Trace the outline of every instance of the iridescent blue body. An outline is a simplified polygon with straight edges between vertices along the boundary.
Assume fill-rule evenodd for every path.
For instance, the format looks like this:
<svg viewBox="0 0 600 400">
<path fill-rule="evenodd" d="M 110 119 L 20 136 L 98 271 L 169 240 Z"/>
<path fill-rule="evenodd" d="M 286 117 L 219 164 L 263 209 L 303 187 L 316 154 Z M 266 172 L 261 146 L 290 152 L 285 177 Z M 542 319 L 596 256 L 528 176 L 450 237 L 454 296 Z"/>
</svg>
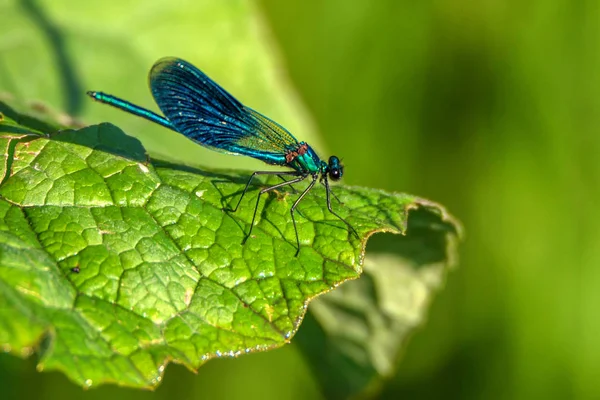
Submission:
<svg viewBox="0 0 600 400">
<path fill-rule="evenodd" d="M 294 211 L 300 201 L 319 179 L 326 188 L 328 209 L 350 227 L 354 234 L 357 233 L 347 222 L 332 210 L 330 202 L 330 188 L 327 179 L 338 180 L 343 176 L 343 167 L 337 157 L 331 156 L 328 162 L 322 161 L 310 146 L 304 142 L 299 142 L 282 126 L 250 108 L 242 104 L 198 69 L 184 60 L 173 58 L 164 58 L 155 63 L 149 74 L 149 84 L 154 98 L 164 116 L 160 115 L 114 96 L 99 92 L 87 92 L 93 99 L 154 122 L 182 134 L 201 145 L 220 152 L 250 156 L 268 164 L 290 167 L 292 171 L 275 172 L 271 171 L 258 171 L 252 174 L 234 211 L 236 211 L 252 180 L 255 175 L 287 175 L 295 178 L 261 190 L 261 194 L 282 186 L 293 184 L 310 176 L 313 180 L 300 195 L 291 208 L 292 221 L 296 227 Z M 250 236 L 258 207 L 259 194 L 250 229 L 244 241 Z M 296 229 L 297 255 L 300 248 L 298 233 Z"/>
</svg>

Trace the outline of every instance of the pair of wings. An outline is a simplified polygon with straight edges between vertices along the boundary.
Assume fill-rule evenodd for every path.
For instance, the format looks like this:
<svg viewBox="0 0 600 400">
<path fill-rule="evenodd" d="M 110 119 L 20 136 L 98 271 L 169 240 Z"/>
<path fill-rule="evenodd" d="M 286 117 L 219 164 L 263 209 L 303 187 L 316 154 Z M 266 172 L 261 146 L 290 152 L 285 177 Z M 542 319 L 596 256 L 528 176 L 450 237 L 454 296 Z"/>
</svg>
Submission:
<svg viewBox="0 0 600 400">
<path fill-rule="evenodd" d="M 175 58 L 164 58 L 155 63 L 149 74 L 149 83 L 154 99 L 164 115 L 179 132 L 202 145 L 218 151 L 254 157 L 270 164 L 285 165 L 285 154 L 296 149 L 299 145 L 297 140 L 283 127 L 259 113 L 245 106 L 198 69 L 186 61 Z"/>
</svg>

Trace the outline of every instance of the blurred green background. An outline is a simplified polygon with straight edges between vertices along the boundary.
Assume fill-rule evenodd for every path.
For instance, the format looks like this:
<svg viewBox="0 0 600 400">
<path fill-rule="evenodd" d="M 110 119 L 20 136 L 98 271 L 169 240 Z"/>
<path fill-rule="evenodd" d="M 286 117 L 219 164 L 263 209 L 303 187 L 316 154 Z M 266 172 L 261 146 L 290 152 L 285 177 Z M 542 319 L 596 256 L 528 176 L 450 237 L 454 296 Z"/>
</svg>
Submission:
<svg viewBox="0 0 600 400">
<path fill-rule="evenodd" d="M 139 136 L 149 147 L 198 164 L 253 168 L 253 162 L 192 149 L 182 138 L 83 99 L 86 89 L 104 90 L 149 107 L 152 101 L 145 85 L 151 63 L 162 56 L 179 55 L 201 67 L 243 101 L 286 125 L 299 138 L 315 143 L 323 157 L 330 152 L 342 156 L 346 166 L 345 183 L 413 193 L 441 202 L 465 224 L 467 236 L 461 250 L 461 262 L 432 306 L 428 323 L 412 338 L 394 377 L 384 385 L 380 398 L 582 398 L 600 398 L 600 320 L 597 309 L 600 304 L 600 152 L 600 7 L 597 1 L 544 0 L 516 1 L 409 1 L 285 0 L 203 2 L 154 0 L 109 2 L 3 0 L 0 4 L 0 92 L 10 92 L 18 99 L 37 99 L 89 122 L 108 120 Z M 152 393 L 106 386 L 83 394 L 86 398 L 319 398 L 319 388 L 295 344 L 273 352 L 210 362 L 194 375 L 172 364 L 167 369 L 163 385 Z M 36 373 L 35 362 L 4 355 L 0 357 L 0 386 L 3 398 L 80 398 L 83 391 L 58 373 Z"/>
</svg>

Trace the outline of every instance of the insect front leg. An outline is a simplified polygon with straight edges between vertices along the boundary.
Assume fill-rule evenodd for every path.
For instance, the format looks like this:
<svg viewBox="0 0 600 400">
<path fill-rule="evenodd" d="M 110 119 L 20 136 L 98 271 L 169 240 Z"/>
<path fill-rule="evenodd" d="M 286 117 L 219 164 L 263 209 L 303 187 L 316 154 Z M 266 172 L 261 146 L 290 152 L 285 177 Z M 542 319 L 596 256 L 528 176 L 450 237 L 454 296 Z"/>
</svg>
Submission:
<svg viewBox="0 0 600 400">
<path fill-rule="evenodd" d="M 322 183 L 325 187 L 328 193 L 330 192 L 331 194 L 338 202 L 339 203 L 343 205 L 344 204 L 335 193 L 335 192 L 329 190 L 328 188 L 328 184 L 324 184 L 326 183 L 322 180 L 321 181 L 321 185 Z"/>
<path fill-rule="evenodd" d="M 324 180 L 324 184 L 326 188 L 326 193 L 327 205 L 329 212 L 345 223 L 351 230 L 358 239 L 360 237 L 359 236 L 355 229 L 343 218 L 333 211 L 331 205 L 330 196 L 331 190 L 329 186 L 327 178 L 325 176 Z"/>
</svg>

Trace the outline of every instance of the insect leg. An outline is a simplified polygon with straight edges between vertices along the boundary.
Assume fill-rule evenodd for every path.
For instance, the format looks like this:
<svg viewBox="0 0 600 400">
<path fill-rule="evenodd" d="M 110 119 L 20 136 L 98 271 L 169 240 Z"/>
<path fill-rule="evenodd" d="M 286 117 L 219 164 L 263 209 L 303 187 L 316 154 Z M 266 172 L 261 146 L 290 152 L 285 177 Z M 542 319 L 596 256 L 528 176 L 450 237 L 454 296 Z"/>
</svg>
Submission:
<svg viewBox="0 0 600 400">
<path fill-rule="evenodd" d="M 303 175 L 294 179 L 277 184 L 267 188 L 262 189 L 257 197 L 257 200 L 252 220 L 249 232 L 241 243 L 244 244 L 251 234 L 254 224 L 261 195 L 267 192 L 278 188 L 284 186 L 299 182 L 305 179 L 308 175 Z M 306 191 L 300 196 L 302 197 Z M 309 187 L 312 187 L 313 182 Z"/>
<path fill-rule="evenodd" d="M 290 210 L 293 223 L 295 231 L 297 242 L 297 251 L 295 255 L 296 256 L 298 256 L 299 251 L 300 247 L 298 231 L 297 230 L 295 218 L 294 213 L 296 207 L 306 194 L 312 189 L 316 182 L 318 178 L 316 175 L 308 186 L 300 195 L 297 199 L 292 206 Z"/>
<path fill-rule="evenodd" d="M 343 204 L 336 194 L 332 191 L 330 191 L 331 195 L 339 202 L 337 203 Z M 321 181 L 321 183 L 325 186 L 326 190 L 328 187 L 329 186 L 324 183 L 326 182 Z M 329 193 L 329 190 L 328 191 Z"/>
<path fill-rule="evenodd" d="M 329 186 L 327 178 L 325 176 L 324 183 L 326 188 L 327 206 L 329 211 L 338 218 L 342 221 L 350 228 L 357 238 L 359 237 L 358 233 L 356 231 L 347 221 L 332 210 L 330 198 L 330 193 L 333 194 L 330 187 Z"/>
<path fill-rule="evenodd" d="M 291 189 L 292 189 L 294 194 L 296 194 L 299 192 L 292 186 L 294 185 L 289 185 Z M 283 174 L 279 174 L 277 175 L 282 181 L 286 182 L 286 179 L 281 175 Z"/>
<path fill-rule="evenodd" d="M 246 193 L 251 182 L 256 175 L 279 175 L 277 176 L 286 175 L 292 175 L 296 176 L 300 174 L 296 171 L 257 171 L 253 172 L 247 183 L 239 200 L 236 206 L 232 209 L 228 209 L 228 211 L 236 212 L 243 198 Z M 285 184 L 289 181 L 284 181 Z"/>
</svg>

